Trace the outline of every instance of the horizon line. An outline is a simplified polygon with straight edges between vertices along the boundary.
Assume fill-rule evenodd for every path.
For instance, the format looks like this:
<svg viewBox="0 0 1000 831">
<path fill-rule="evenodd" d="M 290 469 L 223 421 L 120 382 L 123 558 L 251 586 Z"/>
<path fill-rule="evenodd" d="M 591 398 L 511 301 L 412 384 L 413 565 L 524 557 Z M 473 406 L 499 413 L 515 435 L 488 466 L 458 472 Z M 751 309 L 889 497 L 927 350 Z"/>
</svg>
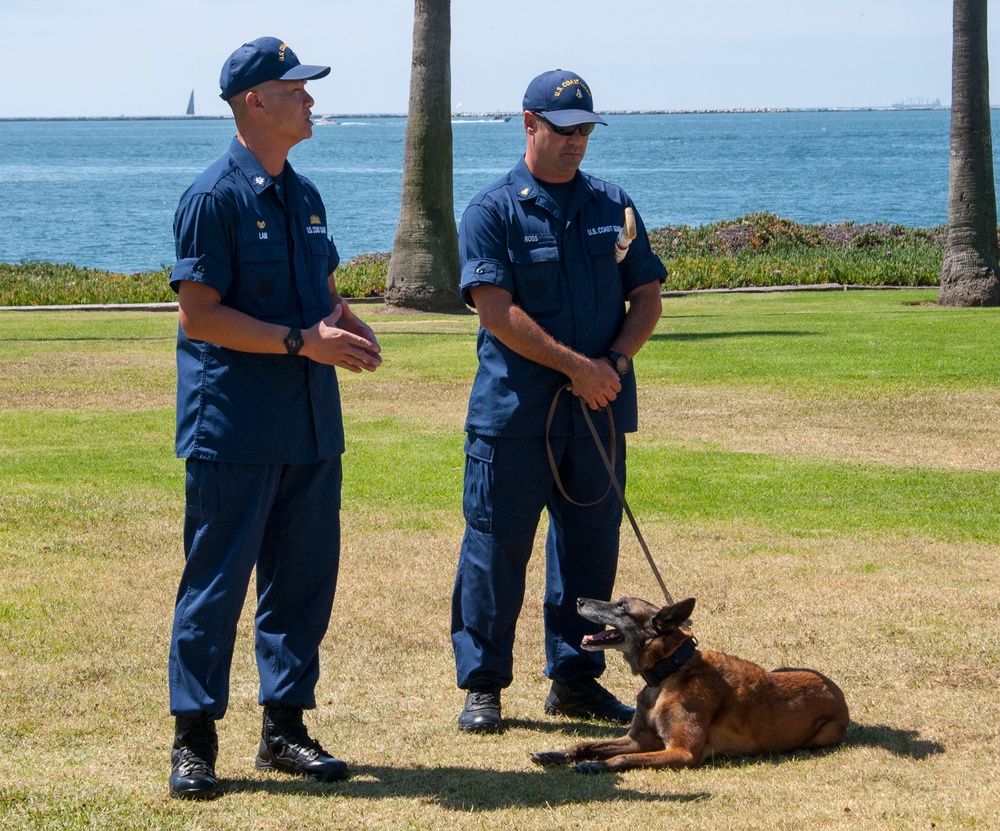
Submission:
<svg viewBox="0 0 1000 831">
<path fill-rule="evenodd" d="M 642 109 L 598 110 L 599 115 L 670 115 L 787 113 L 944 111 L 952 109 L 947 105 L 886 105 L 881 106 L 795 107 L 746 107 L 712 108 Z M 63 116 L 0 116 L 0 122 L 79 121 L 131 121 L 154 120 L 233 120 L 232 114 L 210 115 L 196 115 L 177 114 L 173 115 Z M 408 113 L 324 113 L 313 115 L 344 119 L 408 118 Z M 511 117 L 520 115 L 522 111 L 493 111 L 475 112 L 451 112 L 451 118 L 463 118 L 496 116 Z M 1000 109 L 1000 105 L 991 105 L 990 110 Z"/>
</svg>

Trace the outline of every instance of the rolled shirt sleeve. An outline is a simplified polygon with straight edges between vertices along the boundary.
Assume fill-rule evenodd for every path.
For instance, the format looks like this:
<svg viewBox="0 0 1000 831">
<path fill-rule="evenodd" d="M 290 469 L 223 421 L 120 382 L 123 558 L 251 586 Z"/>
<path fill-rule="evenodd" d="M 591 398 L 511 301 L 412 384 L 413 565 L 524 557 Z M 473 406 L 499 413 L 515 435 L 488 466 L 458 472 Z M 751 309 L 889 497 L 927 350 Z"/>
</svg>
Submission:
<svg viewBox="0 0 1000 831">
<path fill-rule="evenodd" d="M 475 307 L 469 290 L 483 284 L 496 285 L 514 295 L 514 284 L 507 242 L 507 236 L 501 216 L 489 206 L 474 203 L 467 208 L 462 219 L 459 241 L 462 266 L 460 285 L 460 291 L 465 304 Z"/>
<path fill-rule="evenodd" d="M 219 197 L 209 193 L 192 193 L 179 204 L 174 221 L 175 246 L 177 259 L 170 278 L 170 285 L 177 293 L 181 282 L 187 280 L 208 285 L 225 297 L 233 278 L 233 262 L 236 255 L 231 242 L 237 238 L 237 226 L 230 212 Z"/>
</svg>

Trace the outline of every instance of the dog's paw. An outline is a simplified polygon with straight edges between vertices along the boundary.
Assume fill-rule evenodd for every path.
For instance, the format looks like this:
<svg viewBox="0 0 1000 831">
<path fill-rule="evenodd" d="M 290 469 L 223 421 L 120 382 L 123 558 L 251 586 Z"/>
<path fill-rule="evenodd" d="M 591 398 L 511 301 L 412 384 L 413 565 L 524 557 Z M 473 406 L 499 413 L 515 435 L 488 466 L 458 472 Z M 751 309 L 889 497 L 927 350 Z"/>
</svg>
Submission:
<svg viewBox="0 0 1000 831">
<path fill-rule="evenodd" d="M 543 767 L 565 765 L 570 761 L 565 753 L 557 751 L 551 751 L 547 752 L 541 752 L 531 753 L 530 757 L 532 762 Z"/>
<path fill-rule="evenodd" d="M 592 775 L 604 773 L 610 770 L 606 763 L 602 762 L 583 762 L 577 764 L 573 767 L 573 771 L 588 775 Z"/>
</svg>

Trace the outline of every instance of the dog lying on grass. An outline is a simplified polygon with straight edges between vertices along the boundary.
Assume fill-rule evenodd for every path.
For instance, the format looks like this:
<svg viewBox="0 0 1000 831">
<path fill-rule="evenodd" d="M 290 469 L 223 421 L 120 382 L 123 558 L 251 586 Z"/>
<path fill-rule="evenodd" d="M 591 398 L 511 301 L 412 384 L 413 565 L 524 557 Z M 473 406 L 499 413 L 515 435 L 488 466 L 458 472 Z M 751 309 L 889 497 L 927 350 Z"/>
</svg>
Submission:
<svg viewBox="0 0 1000 831">
<path fill-rule="evenodd" d="M 686 625 L 696 602 L 692 597 L 661 609 L 638 598 L 624 598 L 614 603 L 579 598 L 578 611 L 583 617 L 611 628 L 583 640 L 582 647 L 588 650 L 619 649 L 635 675 L 642 675 L 647 685 L 638 693 L 635 717 L 626 736 L 613 740 L 584 742 L 562 751 L 532 753 L 531 761 L 543 766 L 575 764 L 575 771 L 594 773 L 650 767 L 695 768 L 714 755 L 738 756 L 788 752 L 799 749 L 829 747 L 842 741 L 850 720 L 844 694 L 834 682 L 814 670 L 783 668 L 769 672 L 749 661 L 710 650 L 701 651 Z"/>
</svg>

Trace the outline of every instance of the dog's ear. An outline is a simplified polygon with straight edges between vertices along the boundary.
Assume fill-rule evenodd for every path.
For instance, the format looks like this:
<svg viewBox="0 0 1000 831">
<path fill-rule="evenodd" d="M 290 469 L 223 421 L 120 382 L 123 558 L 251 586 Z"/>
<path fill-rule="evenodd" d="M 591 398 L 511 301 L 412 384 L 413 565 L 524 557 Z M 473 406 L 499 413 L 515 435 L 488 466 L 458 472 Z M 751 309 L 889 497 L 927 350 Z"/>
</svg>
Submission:
<svg viewBox="0 0 1000 831">
<path fill-rule="evenodd" d="M 671 606 L 665 607 L 654 615 L 651 622 L 655 631 L 664 634 L 674 630 L 686 622 L 690 617 L 695 605 L 695 598 L 691 597 L 678 602 Z"/>
</svg>

